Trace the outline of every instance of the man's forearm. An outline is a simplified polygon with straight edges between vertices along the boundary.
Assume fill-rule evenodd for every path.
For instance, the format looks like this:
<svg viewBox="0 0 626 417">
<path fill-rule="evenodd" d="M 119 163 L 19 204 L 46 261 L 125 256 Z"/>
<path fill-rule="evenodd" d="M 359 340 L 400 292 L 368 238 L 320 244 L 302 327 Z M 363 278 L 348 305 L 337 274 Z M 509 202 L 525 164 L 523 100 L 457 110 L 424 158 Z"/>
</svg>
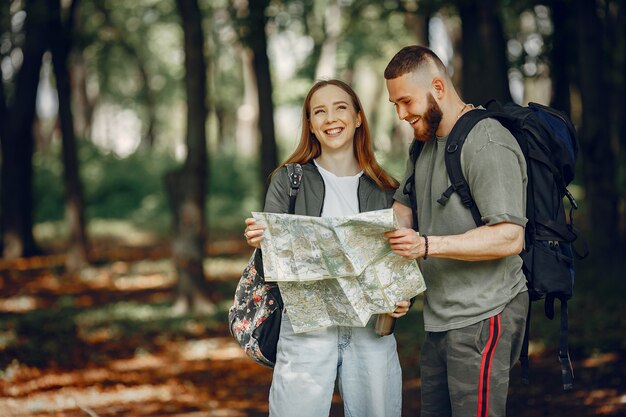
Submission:
<svg viewBox="0 0 626 417">
<path fill-rule="evenodd" d="M 510 223 L 502 223 L 491 226 L 481 226 L 460 235 L 444 236 L 429 236 L 428 256 L 432 257 L 453 259 L 469 261 L 482 261 L 502 258 L 508 256 L 519 254 L 523 248 L 524 238 L 524 230 L 522 226 Z"/>
</svg>

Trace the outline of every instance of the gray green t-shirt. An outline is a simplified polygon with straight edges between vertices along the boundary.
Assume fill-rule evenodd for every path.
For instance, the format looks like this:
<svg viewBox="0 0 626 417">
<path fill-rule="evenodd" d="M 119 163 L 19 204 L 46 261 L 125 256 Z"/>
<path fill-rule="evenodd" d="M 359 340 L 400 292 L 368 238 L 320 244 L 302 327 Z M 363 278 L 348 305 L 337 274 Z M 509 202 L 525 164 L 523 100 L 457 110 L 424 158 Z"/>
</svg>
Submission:
<svg viewBox="0 0 626 417">
<path fill-rule="evenodd" d="M 478 322 L 501 312 L 507 303 L 526 289 L 521 257 L 515 255 L 495 260 L 473 262 L 428 257 L 421 265 L 426 284 L 424 312 L 425 330 L 435 332 L 461 328 Z M 471 130 L 462 149 L 461 166 L 485 225 L 491 225 L 507 222 L 525 226 L 526 186 L 527 180 L 525 159 L 514 137 L 498 122 L 492 119 L 483 119 Z M 418 220 L 420 234 L 440 236 L 461 234 L 476 227 L 469 209 L 463 206 L 457 193 L 453 193 L 446 205 L 441 205 L 437 201 L 450 184 L 444 161 L 446 137 L 427 142 L 414 166 L 409 159 L 404 179 L 394 196 L 395 200 L 410 207 L 409 199 L 402 191 L 410 174 L 415 170 Z"/>
</svg>

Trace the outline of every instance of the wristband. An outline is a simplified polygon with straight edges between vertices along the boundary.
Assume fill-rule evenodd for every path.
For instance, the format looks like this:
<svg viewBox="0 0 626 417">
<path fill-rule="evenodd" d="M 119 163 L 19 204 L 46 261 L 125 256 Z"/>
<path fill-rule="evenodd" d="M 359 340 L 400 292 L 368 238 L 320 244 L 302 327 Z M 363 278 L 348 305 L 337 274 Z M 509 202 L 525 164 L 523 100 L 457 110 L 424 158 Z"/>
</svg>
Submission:
<svg viewBox="0 0 626 417">
<path fill-rule="evenodd" d="M 426 235 L 421 235 L 424 237 L 425 243 L 425 252 L 423 258 L 424 260 L 427 259 L 428 255 L 428 247 L 429 249 L 428 236 Z"/>
</svg>

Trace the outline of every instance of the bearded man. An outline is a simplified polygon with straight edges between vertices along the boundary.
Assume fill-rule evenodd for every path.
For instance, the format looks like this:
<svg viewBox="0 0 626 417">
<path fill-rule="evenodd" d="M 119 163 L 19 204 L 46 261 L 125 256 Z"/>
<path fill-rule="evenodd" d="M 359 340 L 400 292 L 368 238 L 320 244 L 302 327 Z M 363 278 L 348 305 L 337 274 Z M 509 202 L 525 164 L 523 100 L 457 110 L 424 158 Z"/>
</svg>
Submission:
<svg viewBox="0 0 626 417">
<path fill-rule="evenodd" d="M 422 417 L 445 416 L 505 416 L 510 370 L 519 358 L 529 305 L 529 299 L 519 254 L 523 246 L 524 238 L 527 175 L 524 157 L 513 135 L 496 120 L 488 118 L 478 122 L 468 135 L 461 152 L 461 166 L 484 224 L 477 227 L 470 211 L 462 203 L 457 193 L 453 193 L 445 205 L 436 202 L 450 184 L 444 161 L 447 137 L 461 115 L 475 107 L 460 98 L 441 60 L 430 49 L 419 46 L 408 46 L 399 51 L 390 61 L 384 73 L 390 100 L 394 105 L 399 118 L 412 126 L 415 140 L 424 144 L 416 161 L 409 160 L 404 180 L 394 196 L 394 209 L 402 228 L 385 233 L 394 252 L 409 259 L 420 259 L 427 286 L 424 305 L 425 340 L 421 351 Z M 402 192 L 408 181 L 413 181 L 416 213 L 414 218 L 409 197 Z"/>
</svg>

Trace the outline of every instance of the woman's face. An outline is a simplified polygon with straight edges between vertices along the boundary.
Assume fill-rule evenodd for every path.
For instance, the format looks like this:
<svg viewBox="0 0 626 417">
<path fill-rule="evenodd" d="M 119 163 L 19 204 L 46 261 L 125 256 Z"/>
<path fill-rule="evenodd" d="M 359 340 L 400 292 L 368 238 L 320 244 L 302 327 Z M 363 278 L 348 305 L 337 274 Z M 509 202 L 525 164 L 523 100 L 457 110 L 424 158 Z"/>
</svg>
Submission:
<svg viewBox="0 0 626 417">
<path fill-rule="evenodd" d="M 361 123 L 361 116 L 356 111 L 352 99 L 349 94 L 340 88 L 334 85 L 327 85 L 317 90 L 310 98 L 309 123 L 309 128 L 321 144 L 322 152 L 332 152 L 347 149 L 352 149 L 355 130 Z"/>
</svg>

